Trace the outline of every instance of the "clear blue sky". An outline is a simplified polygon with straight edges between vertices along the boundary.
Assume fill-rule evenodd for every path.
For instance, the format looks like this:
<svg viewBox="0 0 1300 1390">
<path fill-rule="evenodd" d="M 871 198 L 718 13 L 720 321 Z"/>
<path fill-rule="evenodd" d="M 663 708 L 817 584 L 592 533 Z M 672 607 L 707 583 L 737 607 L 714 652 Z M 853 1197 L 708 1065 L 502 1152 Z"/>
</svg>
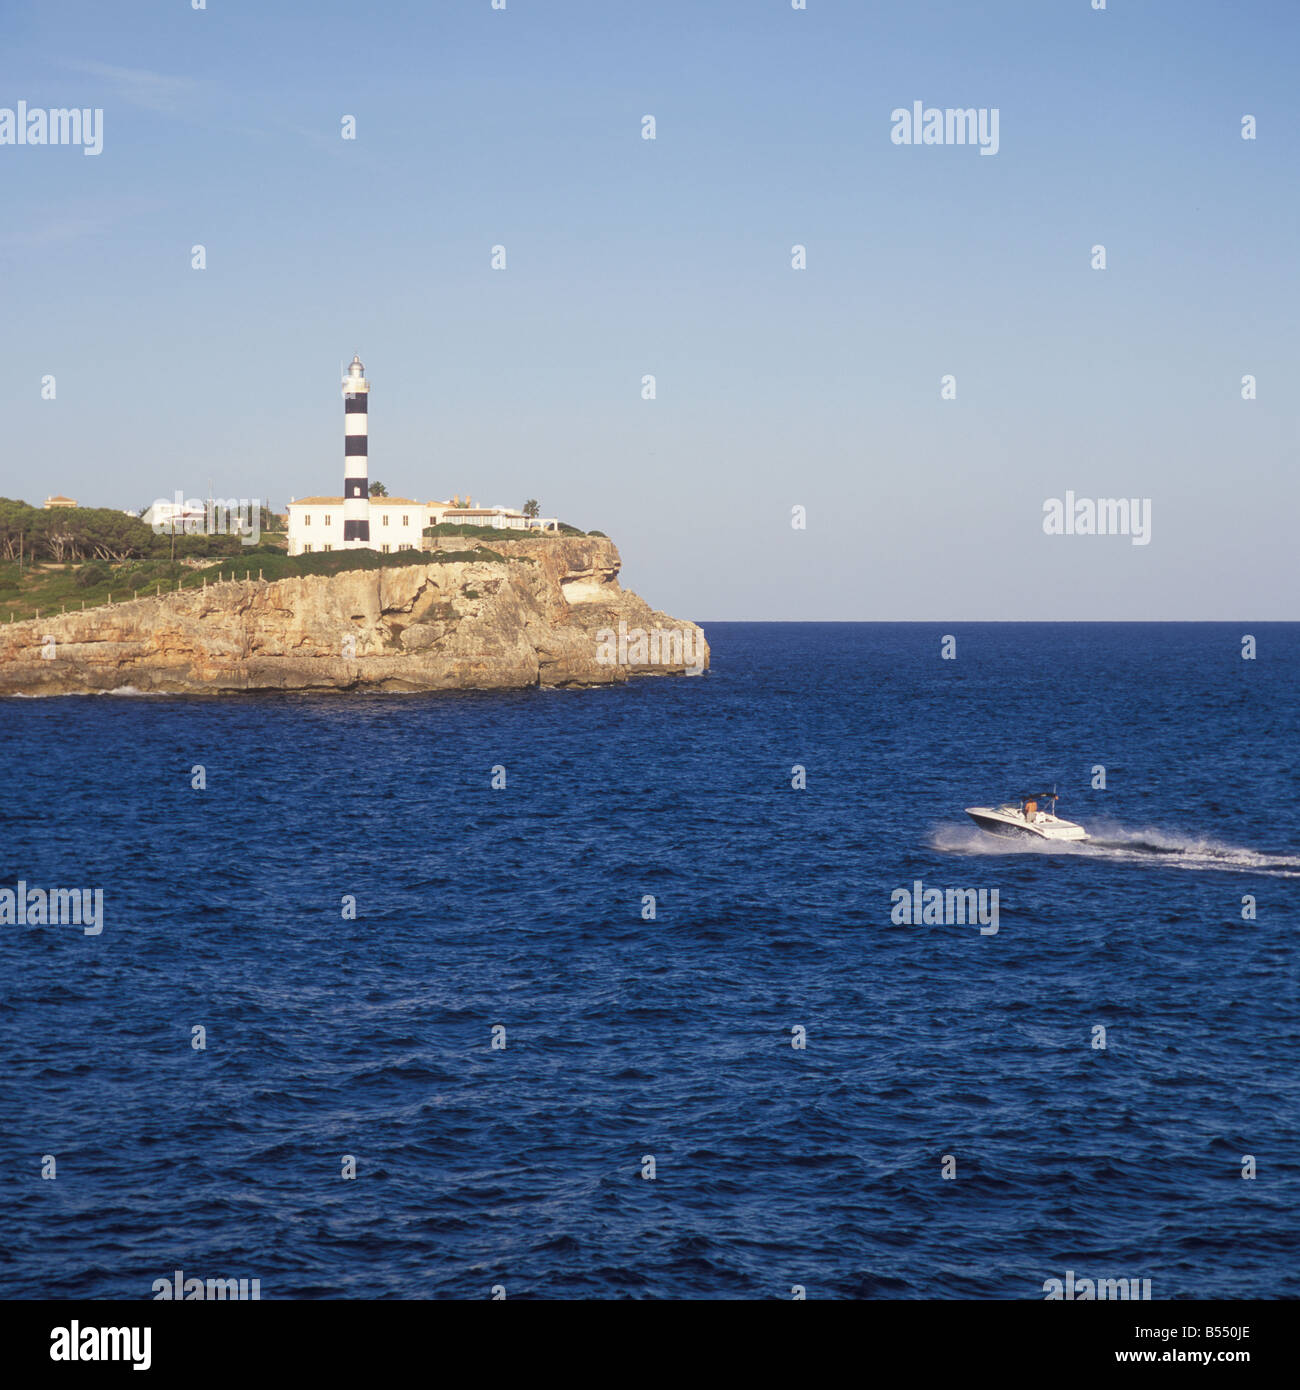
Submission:
<svg viewBox="0 0 1300 1390">
<path fill-rule="evenodd" d="M 1 3 L 0 105 L 104 107 L 104 151 L 0 146 L 0 318 L 8 360 L 0 391 L 8 427 L 0 494 L 138 507 L 170 494 L 287 498 L 342 489 L 340 366 L 359 351 L 371 378 L 371 474 L 395 493 L 516 505 L 536 495 L 549 515 L 609 532 L 622 546 L 625 582 L 671 613 L 707 619 L 1295 618 L 1297 594 L 1298 158 L 1295 72 L 1300 4 L 1189 0 L 1023 0 L 813 0 L 799 13 L 785 0 L 533 0 L 378 3 L 151 0 Z M 1152 542 L 1043 535 L 1043 500 L 1065 493 L 1152 498 Z M 913 103 L 999 108 L 1001 150 L 892 144 L 890 111 Z M 807 245 L 808 270 L 789 268 L 794 243 Z M 641 400 L 642 374 L 657 376 L 658 400 Z M 939 399 L 943 374 L 957 377 L 957 401 Z M 493 244 L 506 245 L 508 270 L 489 268 Z M 1244 374 L 1258 377 L 1258 400 L 1240 399 Z M 1240 139 L 1242 115 L 1257 117 L 1258 139 Z M 1094 243 L 1107 247 L 1106 271 L 1089 268 Z M 189 268 L 193 244 L 206 246 L 208 269 Z M 642 115 L 656 116 L 657 140 L 640 139 Z M 343 115 L 356 116 L 357 140 L 339 138 Z M 44 374 L 56 375 L 57 400 L 40 399 Z M 790 528 L 793 505 L 807 507 L 807 530 Z"/>
</svg>

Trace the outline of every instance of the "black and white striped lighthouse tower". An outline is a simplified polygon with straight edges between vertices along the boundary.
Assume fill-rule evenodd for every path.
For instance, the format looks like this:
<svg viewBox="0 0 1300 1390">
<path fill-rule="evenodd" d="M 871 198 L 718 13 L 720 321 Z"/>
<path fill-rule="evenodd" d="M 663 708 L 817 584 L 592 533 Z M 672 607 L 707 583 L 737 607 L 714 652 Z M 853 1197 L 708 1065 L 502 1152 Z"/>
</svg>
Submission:
<svg viewBox="0 0 1300 1390">
<path fill-rule="evenodd" d="M 345 405 L 345 476 L 343 509 L 344 527 L 343 548 L 366 548 L 370 547 L 368 472 L 368 383 L 359 356 L 355 355 L 342 382 Z"/>
</svg>

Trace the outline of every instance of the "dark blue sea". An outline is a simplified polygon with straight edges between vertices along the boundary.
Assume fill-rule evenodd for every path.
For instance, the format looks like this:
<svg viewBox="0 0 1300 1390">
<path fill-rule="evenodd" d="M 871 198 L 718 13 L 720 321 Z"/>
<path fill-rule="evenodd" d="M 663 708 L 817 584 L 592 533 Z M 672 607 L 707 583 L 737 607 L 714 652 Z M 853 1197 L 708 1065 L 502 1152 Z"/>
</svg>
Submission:
<svg viewBox="0 0 1300 1390">
<path fill-rule="evenodd" d="M 105 928 L 2 926 L 0 1296 L 146 1299 L 162 1277 L 254 1278 L 274 1298 L 591 1298 L 911 1298 L 1041 1299 L 1049 1278 L 1150 1278 L 1153 1299 L 1300 1297 L 1300 1014 L 1296 944 L 1300 900 L 1299 625 L 1035 625 L 711 624 L 712 673 L 597 690 L 383 697 L 75 698 L 0 701 L 0 885 L 102 888 Z M 1051 784 L 1094 839 L 1076 847 L 1019 847 L 976 830 L 962 808 Z M 927 887 L 999 890 L 999 927 L 892 922 L 891 894 L 919 880 Z"/>
</svg>

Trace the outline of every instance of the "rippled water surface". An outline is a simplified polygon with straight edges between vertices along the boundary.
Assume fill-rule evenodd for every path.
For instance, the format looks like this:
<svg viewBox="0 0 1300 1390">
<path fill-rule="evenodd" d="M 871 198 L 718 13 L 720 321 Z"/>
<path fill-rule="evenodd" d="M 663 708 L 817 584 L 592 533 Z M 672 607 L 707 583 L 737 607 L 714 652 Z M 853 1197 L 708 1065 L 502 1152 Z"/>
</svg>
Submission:
<svg viewBox="0 0 1300 1390">
<path fill-rule="evenodd" d="M 810 1296 L 1035 1298 L 1048 1277 L 1150 1277 L 1153 1297 L 1296 1296 L 1300 1023 L 1296 955 L 1300 862 L 1296 760 L 1300 626 L 1258 625 L 1258 659 L 1241 660 L 1240 630 L 1223 625 L 957 626 L 957 659 L 943 662 L 937 626 L 716 624 L 711 675 L 607 690 L 423 697 L 78 698 L 0 702 L 4 768 L 0 886 L 102 887 L 105 929 L 4 925 L 0 1020 L 5 1201 L 0 1211 L 0 1295 L 147 1297 L 162 1276 L 258 1277 L 265 1297 L 543 1296 Z M 1015 845 L 983 835 L 961 813 L 1047 781 L 1095 839 L 1069 848 Z M 891 922 L 891 893 L 914 884 L 999 891 L 999 930 Z"/>
</svg>

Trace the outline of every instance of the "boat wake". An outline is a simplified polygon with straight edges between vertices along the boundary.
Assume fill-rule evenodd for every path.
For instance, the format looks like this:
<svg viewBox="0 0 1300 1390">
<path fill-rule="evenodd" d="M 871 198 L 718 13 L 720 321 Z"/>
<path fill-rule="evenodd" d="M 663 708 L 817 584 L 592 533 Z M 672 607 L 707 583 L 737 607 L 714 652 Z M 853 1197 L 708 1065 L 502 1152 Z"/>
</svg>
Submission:
<svg viewBox="0 0 1300 1390">
<path fill-rule="evenodd" d="M 1300 855 L 1264 852 L 1229 845 L 1207 837 L 1196 837 L 1149 827 L 1133 830 L 1106 823 L 1089 822 L 1090 839 L 1077 842 L 1052 842 L 990 835 L 976 827 L 946 826 L 937 828 L 930 837 L 931 848 L 945 854 L 994 856 L 1017 855 L 1068 855 L 1079 858 L 1192 871 L 1214 870 L 1286 878 L 1300 878 Z"/>
</svg>

